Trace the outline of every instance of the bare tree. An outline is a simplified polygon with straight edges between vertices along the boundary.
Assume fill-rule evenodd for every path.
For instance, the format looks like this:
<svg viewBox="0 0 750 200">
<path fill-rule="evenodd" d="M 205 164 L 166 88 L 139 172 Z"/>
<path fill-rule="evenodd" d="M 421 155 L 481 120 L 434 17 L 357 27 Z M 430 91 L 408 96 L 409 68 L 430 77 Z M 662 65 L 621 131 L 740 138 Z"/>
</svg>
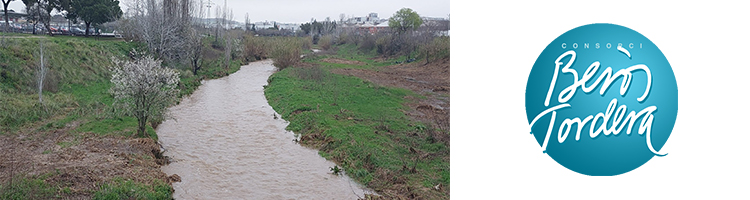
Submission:
<svg viewBox="0 0 750 200">
<path fill-rule="evenodd" d="M 226 11 L 224 15 L 225 17 L 223 21 L 224 21 L 226 25 L 226 30 L 225 28 L 226 33 L 224 34 L 225 36 L 225 44 L 226 42 L 225 49 L 225 67 L 228 71 L 231 59 L 232 41 L 233 39 L 229 33 L 230 29 L 230 25 L 229 24 L 226 20 L 226 15 L 227 17 Z M 232 10 L 230 10 L 228 20 L 232 22 L 233 18 Z"/>
<path fill-rule="evenodd" d="M 245 18 L 245 32 L 249 32 L 251 28 L 251 27 L 250 23 L 251 24 L 249 16 L 249 13 L 246 13 Z"/>
<path fill-rule="evenodd" d="M 36 34 L 36 28 L 40 20 L 41 11 L 42 10 L 38 8 L 38 4 L 32 4 L 26 6 L 27 20 L 32 21 L 33 26 L 32 33 L 32 34 Z"/>
<path fill-rule="evenodd" d="M 177 102 L 179 76 L 178 72 L 172 69 L 161 67 L 161 61 L 155 59 L 150 56 L 146 56 L 138 58 L 134 61 L 123 61 L 113 58 L 115 65 L 111 70 L 112 75 L 111 81 L 113 85 L 110 91 L 115 97 L 115 101 L 114 105 L 123 110 L 125 115 L 130 115 L 136 117 L 138 124 L 137 134 L 142 137 L 146 137 L 146 124 L 150 118 L 163 119 L 167 114 L 167 108 Z"/>
<path fill-rule="evenodd" d="M 201 67 L 203 47 L 203 38 L 199 31 L 198 32 L 198 27 L 203 25 L 199 22 L 192 22 L 192 20 L 185 20 L 183 25 L 185 28 L 185 55 L 194 75 L 197 75 Z M 202 0 L 196 5 L 192 4 L 187 8 L 182 8 L 187 10 L 188 13 L 191 13 L 198 19 L 202 19 L 203 13 L 202 4 L 203 6 Z M 190 14 L 185 15 L 193 19 Z"/>
<path fill-rule="evenodd" d="M 26 5 L 27 19 L 33 20 L 34 28 L 33 33 L 36 34 L 36 26 L 40 21 L 51 36 L 52 34 L 49 24 L 51 18 L 49 13 L 54 9 L 54 5 L 50 5 L 48 1 L 43 0 L 39 1 L 33 0 L 28 1 L 23 1 Z"/>
<path fill-rule="evenodd" d="M 169 61 L 179 61 L 184 55 L 185 43 L 183 37 L 186 29 L 180 14 L 177 10 L 178 6 L 177 0 L 164 0 L 161 4 L 154 0 L 134 0 L 133 5 L 127 6 L 138 10 L 132 16 L 121 21 L 121 26 L 124 30 L 126 36 L 136 39 L 146 44 L 148 49 L 157 59 Z"/>
<path fill-rule="evenodd" d="M 201 67 L 203 46 L 202 41 L 202 37 L 196 29 L 191 29 L 190 32 L 186 38 L 186 45 L 188 46 L 187 51 L 187 56 L 194 75 L 197 75 Z"/>
<path fill-rule="evenodd" d="M 326 17 L 324 22 L 322 24 L 323 33 L 321 33 L 325 35 L 333 33 L 334 29 L 336 28 L 336 24 L 335 21 L 331 21 L 330 17 Z"/>
<path fill-rule="evenodd" d="M 214 22 L 215 36 L 215 42 L 218 43 L 219 34 L 220 26 L 222 26 L 221 23 L 222 22 L 218 20 L 218 16 L 219 16 L 222 10 L 221 9 L 219 6 L 216 6 Z"/>
<path fill-rule="evenodd" d="M 33 7 L 37 10 L 35 11 L 37 20 L 43 24 L 49 35 L 53 35 L 50 25 L 51 16 L 51 12 L 56 9 L 60 7 L 60 1 L 56 0 L 23 0 L 23 3 L 27 6 L 27 10 L 31 7 Z"/>
</svg>

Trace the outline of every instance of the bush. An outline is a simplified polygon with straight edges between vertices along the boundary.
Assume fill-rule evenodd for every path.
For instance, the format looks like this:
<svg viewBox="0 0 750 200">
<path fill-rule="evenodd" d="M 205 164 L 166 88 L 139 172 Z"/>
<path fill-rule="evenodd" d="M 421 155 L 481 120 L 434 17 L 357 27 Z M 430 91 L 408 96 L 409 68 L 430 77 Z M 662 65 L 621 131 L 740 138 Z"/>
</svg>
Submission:
<svg viewBox="0 0 750 200">
<path fill-rule="evenodd" d="M 313 44 L 312 43 L 312 37 L 304 37 L 302 40 L 302 49 L 311 49 Z"/>
<path fill-rule="evenodd" d="M 339 35 L 338 37 L 337 44 L 340 45 L 346 44 L 348 41 L 349 39 L 350 41 L 349 34 L 346 32 L 342 31 Z"/>
<path fill-rule="evenodd" d="M 224 50 L 224 49 L 226 45 L 224 40 L 222 39 L 218 40 L 212 40 L 211 43 L 211 47 L 218 50 Z"/>
<path fill-rule="evenodd" d="M 307 67 L 295 68 L 294 72 L 296 73 L 298 78 L 304 80 L 311 80 L 320 83 L 323 81 L 326 75 L 326 71 L 325 71 L 320 67 L 316 65 L 312 65 L 314 66 Z"/>
<path fill-rule="evenodd" d="M 269 51 L 270 46 L 263 38 L 259 37 L 255 37 L 250 35 L 246 35 L 245 38 L 244 54 L 247 61 L 250 61 L 250 58 L 254 58 L 256 60 L 260 60 L 268 58 L 270 50 Z"/>
<path fill-rule="evenodd" d="M 387 56 L 393 55 L 394 46 L 392 40 L 391 36 L 387 35 L 379 37 L 378 37 L 376 41 L 377 53 L 378 53 L 382 55 L 389 55 Z"/>
<path fill-rule="evenodd" d="M 375 45 L 379 54 L 386 56 L 397 56 L 404 55 L 411 56 L 417 50 L 418 44 L 420 40 L 418 35 L 414 35 L 410 33 L 403 34 L 382 34 L 378 35 L 375 41 Z"/>
<path fill-rule="evenodd" d="M 333 43 L 333 41 L 332 36 L 328 35 L 324 36 L 322 36 L 318 42 L 318 45 L 324 50 L 329 50 L 331 47 Z"/>
<path fill-rule="evenodd" d="M 320 36 L 316 34 L 316 36 L 315 34 L 312 38 L 312 43 L 314 44 L 318 44 L 320 37 Z"/>
<path fill-rule="evenodd" d="M 302 43 L 300 39 L 296 38 L 279 38 L 274 41 L 275 47 L 272 54 L 273 60 L 273 64 L 281 70 L 287 67 L 293 66 L 298 63 L 301 59 L 301 51 Z"/>
<path fill-rule="evenodd" d="M 450 57 L 450 37 L 436 37 L 431 41 L 425 44 L 421 45 L 419 52 L 421 58 L 425 58 L 428 62 L 432 61 L 429 58 L 438 59 Z"/>
<path fill-rule="evenodd" d="M 372 50 L 376 45 L 376 38 L 373 36 L 369 35 L 365 35 L 362 39 L 362 41 L 359 46 L 359 50 L 363 52 L 368 52 Z"/>
</svg>

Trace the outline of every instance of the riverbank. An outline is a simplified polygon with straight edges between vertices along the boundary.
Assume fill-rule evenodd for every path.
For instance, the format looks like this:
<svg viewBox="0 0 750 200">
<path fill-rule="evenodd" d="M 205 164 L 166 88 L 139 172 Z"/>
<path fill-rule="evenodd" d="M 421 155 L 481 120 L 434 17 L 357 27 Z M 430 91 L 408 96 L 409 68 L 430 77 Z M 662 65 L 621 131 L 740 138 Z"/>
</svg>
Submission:
<svg viewBox="0 0 750 200">
<path fill-rule="evenodd" d="M 270 105 L 287 120 L 291 122 L 287 129 L 299 134 L 299 143 L 320 150 L 319 154 L 341 166 L 346 174 L 386 198 L 419 199 L 448 199 L 450 195 L 449 74 L 449 60 L 434 61 L 433 63 L 395 64 L 399 58 L 385 59 L 377 56 L 374 52 L 359 53 L 353 45 L 342 45 L 338 50 L 306 57 L 299 66 L 282 70 L 271 76 L 265 93 Z"/>
<path fill-rule="evenodd" d="M 167 161 L 161 155 L 153 127 L 148 127 L 149 138 L 136 138 L 132 136 L 138 124 L 134 118 L 114 115 L 111 108 L 113 99 L 109 93 L 109 68 L 112 64 L 110 58 L 126 58 L 132 48 L 141 48 L 140 44 L 116 40 L 63 36 L 26 37 L 4 38 L 0 52 L 0 138 L 0 191 L 0 199 L 30 199 L 151 198 L 159 199 L 170 198 L 172 193 L 171 182 L 176 181 L 178 177 L 169 177 L 158 168 Z M 186 70 L 182 71 L 180 88 L 183 95 L 187 95 L 200 85 L 201 80 L 224 76 L 238 70 L 240 61 L 235 61 L 228 70 L 206 57 L 205 65 L 197 76 Z M 44 82 L 43 103 L 39 102 L 35 87 L 36 70 L 40 59 L 39 46 L 40 40 L 43 46 L 48 73 Z M 207 51 L 218 51 L 205 44 Z"/>
</svg>

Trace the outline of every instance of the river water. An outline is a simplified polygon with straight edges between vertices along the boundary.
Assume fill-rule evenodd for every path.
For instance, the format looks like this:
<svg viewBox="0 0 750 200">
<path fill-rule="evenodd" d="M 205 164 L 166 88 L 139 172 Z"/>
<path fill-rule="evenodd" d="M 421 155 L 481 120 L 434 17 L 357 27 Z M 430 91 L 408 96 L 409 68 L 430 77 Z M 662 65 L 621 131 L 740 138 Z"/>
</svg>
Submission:
<svg viewBox="0 0 750 200">
<path fill-rule="evenodd" d="M 266 101 L 263 91 L 263 87 L 275 69 L 270 60 L 251 63 L 242 67 L 239 71 L 226 77 L 205 81 L 202 86 L 178 105 L 169 109 L 174 119 L 164 121 L 156 131 L 165 150 L 164 155 L 169 156 L 173 162 L 161 168 L 167 175 L 178 174 L 181 178 L 181 182 L 173 183 L 175 199 L 356 199 L 364 196 L 365 190 L 346 176 L 339 176 L 331 174 L 330 170 L 335 164 L 322 158 L 315 150 L 303 147 L 293 142 L 294 134 L 284 129 L 289 123 L 280 118 L 274 120 L 274 114 L 278 115 Z"/>
</svg>

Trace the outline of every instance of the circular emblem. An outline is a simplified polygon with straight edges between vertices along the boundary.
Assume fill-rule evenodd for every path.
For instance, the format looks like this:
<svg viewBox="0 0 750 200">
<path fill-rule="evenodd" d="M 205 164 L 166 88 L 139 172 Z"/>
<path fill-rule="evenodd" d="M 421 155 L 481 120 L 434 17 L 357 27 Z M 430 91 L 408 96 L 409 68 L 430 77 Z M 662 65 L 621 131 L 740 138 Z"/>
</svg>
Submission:
<svg viewBox="0 0 750 200">
<path fill-rule="evenodd" d="M 567 31 L 549 44 L 542 52 L 535 62 L 528 79 L 525 98 L 526 111 L 531 133 L 545 153 L 561 165 L 571 170 L 582 174 L 598 176 L 610 176 L 626 173 L 639 167 L 655 156 L 664 156 L 668 154 L 660 151 L 668 139 L 675 124 L 678 108 L 678 91 L 675 76 L 667 59 L 655 44 L 638 32 L 623 26 L 611 24 L 589 24 Z"/>
</svg>

